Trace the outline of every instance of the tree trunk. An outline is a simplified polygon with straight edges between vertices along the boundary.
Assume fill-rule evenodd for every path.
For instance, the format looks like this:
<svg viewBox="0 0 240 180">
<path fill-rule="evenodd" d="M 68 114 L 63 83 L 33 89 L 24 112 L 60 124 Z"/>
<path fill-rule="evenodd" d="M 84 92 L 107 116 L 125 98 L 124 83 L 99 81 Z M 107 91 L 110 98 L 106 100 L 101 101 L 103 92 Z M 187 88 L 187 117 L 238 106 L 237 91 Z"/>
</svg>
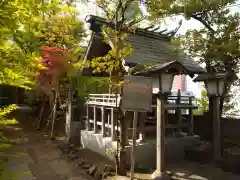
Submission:
<svg viewBox="0 0 240 180">
<path fill-rule="evenodd" d="M 126 176 L 127 175 L 126 170 L 126 163 L 127 159 L 126 150 L 126 137 L 125 139 L 126 132 L 126 128 L 125 124 L 126 126 L 125 119 L 123 114 L 121 111 L 120 115 L 121 114 L 119 118 L 121 132 L 120 130 L 120 143 L 119 160 L 119 167 L 118 174 L 122 176 Z"/>
<path fill-rule="evenodd" d="M 53 110 L 52 119 L 51 134 L 50 136 L 52 140 L 54 137 L 54 130 L 56 118 L 57 103 L 57 99 L 59 94 L 57 91 L 54 91 L 54 99 Z"/>
<path fill-rule="evenodd" d="M 121 107 L 122 105 L 123 88 L 121 85 L 119 88 L 119 95 L 120 100 L 119 105 L 117 109 L 117 114 L 118 120 L 120 127 L 120 144 L 119 155 L 118 160 L 115 161 L 119 163 L 120 164 L 116 164 L 117 168 L 117 174 L 122 176 L 126 176 L 127 175 L 126 166 L 127 155 L 126 154 L 126 137 L 125 139 L 126 133 L 126 125 L 125 121 L 124 114 Z M 120 75 L 121 78 L 123 76 L 121 72 Z"/>
</svg>

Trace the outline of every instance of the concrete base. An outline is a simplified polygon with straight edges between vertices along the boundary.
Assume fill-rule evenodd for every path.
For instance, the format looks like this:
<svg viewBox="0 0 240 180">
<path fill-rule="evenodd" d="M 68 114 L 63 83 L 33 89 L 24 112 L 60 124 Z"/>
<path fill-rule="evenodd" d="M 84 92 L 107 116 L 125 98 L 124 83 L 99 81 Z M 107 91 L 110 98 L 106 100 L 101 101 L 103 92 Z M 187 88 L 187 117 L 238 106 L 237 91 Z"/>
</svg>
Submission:
<svg viewBox="0 0 240 180">
<path fill-rule="evenodd" d="M 157 180 L 171 180 L 171 177 L 165 172 L 161 172 L 157 170 L 152 174 L 151 178 L 152 176 L 152 179 Z"/>
<path fill-rule="evenodd" d="M 108 153 L 112 150 L 117 148 L 117 141 L 112 141 L 110 137 L 104 137 L 100 134 L 96 134 L 92 131 L 81 130 L 81 141 L 83 148 L 87 148 L 104 156 L 107 156 L 109 159 L 114 160 L 114 154 Z M 195 135 L 196 136 L 185 136 L 181 138 L 177 138 L 171 137 L 172 138 L 167 138 L 166 143 L 166 154 L 165 158 L 167 163 L 178 163 L 184 160 L 184 148 L 187 147 L 199 144 L 200 142 L 200 137 Z M 135 168 L 156 168 L 156 140 L 146 140 L 144 143 L 138 142 L 137 143 L 135 158 L 136 160 Z M 126 148 L 128 159 L 127 165 L 130 165 L 131 150 L 131 146 L 127 146 Z"/>
<path fill-rule="evenodd" d="M 80 141 L 81 137 L 80 139 L 80 133 L 81 129 L 80 126 L 80 122 L 78 121 L 71 121 L 68 125 L 67 123 L 66 130 L 66 142 L 69 144 L 79 145 L 81 144 Z"/>
</svg>

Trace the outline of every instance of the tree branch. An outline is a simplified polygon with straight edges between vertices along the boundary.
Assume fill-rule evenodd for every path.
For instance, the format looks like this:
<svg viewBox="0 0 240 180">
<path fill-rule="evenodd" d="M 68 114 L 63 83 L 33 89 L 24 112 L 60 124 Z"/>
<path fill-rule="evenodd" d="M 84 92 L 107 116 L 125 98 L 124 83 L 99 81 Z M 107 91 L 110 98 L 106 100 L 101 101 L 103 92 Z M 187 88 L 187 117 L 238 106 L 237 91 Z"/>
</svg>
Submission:
<svg viewBox="0 0 240 180">
<path fill-rule="evenodd" d="M 110 20 L 111 20 L 110 14 L 108 10 L 108 6 L 105 4 L 100 4 L 96 2 L 93 3 L 96 4 L 99 8 L 103 10 L 106 15 L 109 21 Z"/>
<path fill-rule="evenodd" d="M 130 28 L 134 25 L 141 22 L 142 21 L 148 17 L 144 16 L 136 20 L 134 20 L 129 23 L 128 23 L 127 27 L 128 25 L 128 28 Z"/>
<path fill-rule="evenodd" d="M 198 15 L 194 14 L 192 14 L 191 17 L 196 20 L 200 22 L 213 34 L 215 33 L 214 29 L 205 21 L 203 20 L 202 15 L 200 18 Z"/>
<path fill-rule="evenodd" d="M 119 0 L 118 4 L 113 17 L 112 19 L 116 19 L 119 11 L 122 6 L 122 2 L 123 1 Z M 116 21 L 116 23 L 117 23 L 117 22 Z"/>
<path fill-rule="evenodd" d="M 121 9 L 121 27 L 124 23 L 125 19 L 125 13 L 129 6 L 134 0 L 127 0 L 124 5 L 122 1 L 123 0 L 119 0 L 119 2 L 115 12 L 114 19 L 116 17 L 120 9 Z"/>
</svg>

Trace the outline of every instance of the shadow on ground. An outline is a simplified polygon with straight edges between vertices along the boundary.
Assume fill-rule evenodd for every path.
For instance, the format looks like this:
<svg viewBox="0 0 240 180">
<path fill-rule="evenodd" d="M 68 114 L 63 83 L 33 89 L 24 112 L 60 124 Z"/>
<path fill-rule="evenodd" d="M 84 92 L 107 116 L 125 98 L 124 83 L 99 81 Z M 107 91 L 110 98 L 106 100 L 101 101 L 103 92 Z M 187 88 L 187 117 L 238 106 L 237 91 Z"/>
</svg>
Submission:
<svg viewBox="0 0 240 180">
<path fill-rule="evenodd" d="M 70 178 L 75 178 L 74 176 L 72 164 L 63 159 L 59 150 L 54 142 L 49 140 L 49 136 L 41 132 L 37 132 L 35 126 L 34 128 L 35 121 L 30 119 L 26 117 L 21 117 L 15 116 L 17 120 L 4 126 L 2 130 L 8 138 L 13 139 L 17 139 L 20 141 L 13 142 L 14 147 L 8 152 L 14 153 L 19 152 L 27 154 L 17 160 L 15 159 L 9 161 L 10 169 L 16 170 L 27 173 L 28 177 L 20 180 L 31 180 L 35 178 L 42 180 L 61 180 L 63 177 L 70 180 Z M 228 172 L 224 172 L 218 167 L 213 164 L 200 165 L 196 163 L 186 161 L 178 164 L 169 165 L 167 168 L 173 179 L 178 180 L 240 180 L 240 176 Z M 92 164 L 103 162 L 103 164 L 109 164 L 113 166 L 113 163 L 107 160 L 103 157 L 92 152 L 85 150 L 81 150 L 79 156 L 84 158 Z M 146 172 L 141 171 L 135 174 L 135 177 L 143 180 L 151 179 L 151 174 L 153 170 Z M 82 180 L 89 179 L 84 173 L 79 173 L 79 178 Z"/>
<path fill-rule="evenodd" d="M 36 130 L 35 126 L 35 122 L 26 116 L 19 116 L 19 114 L 12 114 L 11 117 L 17 118 L 11 123 L 7 123 L 1 126 L 1 132 L 8 138 L 6 139 L 11 139 L 10 145 L 13 146 L 3 153 L 8 154 L 7 165 L 2 170 L 4 177 L 0 178 L 0 180 L 6 180 L 10 178 L 8 174 L 14 174 L 16 180 L 31 180 L 35 179 L 42 180 L 71 180 L 73 179 L 90 180 L 91 178 L 78 168 L 78 175 L 74 174 L 75 167 L 63 157 L 55 141 L 50 140 L 50 137 L 46 134 L 42 132 Z M 17 154 L 18 156 L 14 156 Z"/>
</svg>

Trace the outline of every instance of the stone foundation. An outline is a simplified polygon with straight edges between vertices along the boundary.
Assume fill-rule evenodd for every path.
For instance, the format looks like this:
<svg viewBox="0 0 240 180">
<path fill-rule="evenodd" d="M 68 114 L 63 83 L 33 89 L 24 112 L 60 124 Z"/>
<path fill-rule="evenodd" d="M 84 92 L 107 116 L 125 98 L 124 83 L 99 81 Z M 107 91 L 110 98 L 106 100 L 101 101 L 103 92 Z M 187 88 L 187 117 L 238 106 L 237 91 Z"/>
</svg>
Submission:
<svg viewBox="0 0 240 180">
<path fill-rule="evenodd" d="M 116 141 L 112 141 L 110 137 L 104 137 L 100 134 L 96 134 L 92 131 L 81 130 L 81 141 L 83 148 L 87 148 L 93 151 L 109 158 L 109 159 L 114 160 L 114 155 L 110 153 L 108 153 L 112 150 L 116 149 L 117 145 Z M 199 144 L 200 142 L 200 137 L 198 136 L 183 136 L 185 137 L 177 138 L 167 138 L 166 145 L 166 162 L 169 163 L 176 163 L 180 162 L 185 159 L 184 158 L 184 148 L 189 146 L 193 146 Z M 135 159 L 136 159 L 136 168 L 156 168 L 156 140 L 146 140 L 146 142 L 144 143 L 137 143 Z M 130 165 L 131 146 L 126 147 L 128 159 L 127 157 L 127 164 Z"/>
</svg>

